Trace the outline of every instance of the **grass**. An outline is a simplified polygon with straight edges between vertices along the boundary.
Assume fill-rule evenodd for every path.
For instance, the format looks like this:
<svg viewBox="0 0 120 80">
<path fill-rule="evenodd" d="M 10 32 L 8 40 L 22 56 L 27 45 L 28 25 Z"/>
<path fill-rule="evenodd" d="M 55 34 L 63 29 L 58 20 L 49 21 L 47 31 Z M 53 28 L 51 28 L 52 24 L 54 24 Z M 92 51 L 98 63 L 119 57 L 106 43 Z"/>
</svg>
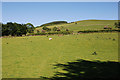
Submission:
<svg viewBox="0 0 120 80">
<path fill-rule="evenodd" d="M 65 24 L 61 24 L 49 26 L 46 26 L 49 28 L 58 27 L 62 30 L 68 29 L 75 32 L 82 30 L 99 30 L 104 28 L 104 26 L 108 26 L 113 28 L 114 29 L 115 28 L 114 25 L 115 22 L 119 22 L 116 20 L 85 20 L 81 21 L 77 21 L 74 23 Z M 35 33 L 36 31 L 36 30 L 40 30 L 41 32 L 42 28 L 43 27 L 38 27 L 40 28 L 36 28 Z M 76 23 L 78 24 L 75 24 Z"/>
<path fill-rule="evenodd" d="M 5 78 L 38 78 L 41 76 L 45 76 L 47 77 L 52 76 L 55 71 L 60 70 L 58 69 L 53 69 L 53 64 L 60 63 L 64 63 L 70 61 L 72 61 L 78 59 L 91 60 L 110 61 L 118 61 L 118 33 L 91 33 L 89 34 L 70 35 L 61 36 L 53 35 L 46 37 L 48 36 L 33 36 L 17 37 L 3 38 L 2 41 L 2 77 Z M 96 50 L 97 55 L 92 55 L 93 51 L 94 53 Z M 54 39 L 50 41 L 49 41 L 49 37 L 51 37 Z"/>
</svg>

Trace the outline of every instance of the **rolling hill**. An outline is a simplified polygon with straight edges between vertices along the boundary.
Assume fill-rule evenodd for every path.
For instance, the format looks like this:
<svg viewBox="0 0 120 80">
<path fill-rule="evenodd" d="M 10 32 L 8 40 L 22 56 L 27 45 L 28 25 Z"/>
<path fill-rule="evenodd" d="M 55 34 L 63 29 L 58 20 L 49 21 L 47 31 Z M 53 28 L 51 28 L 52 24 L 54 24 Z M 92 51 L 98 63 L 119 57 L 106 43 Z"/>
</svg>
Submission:
<svg viewBox="0 0 120 80">
<path fill-rule="evenodd" d="M 104 26 L 108 26 L 113 28 L 112 29 L 116 28 L 114 27 L 114 23 L 118 21 L 116 20 L 81 20 L 83 21 L 79 21 L 68 23 L 66 23 L 54 25 L 46 26 L 47 27 L 52 29 L 54 27 L 58 27 L 62 30 L 69 29 L 70 31 L 74 31 L 74 32 L 82 30 L 99 30 L 104 28 Z M 37 29 L 36 27 L 35 33 L 36 31 L 36 30 L 40 30 L 41 32 L 42 28 L 43 27 L 38 27 Z"/>
</svg>

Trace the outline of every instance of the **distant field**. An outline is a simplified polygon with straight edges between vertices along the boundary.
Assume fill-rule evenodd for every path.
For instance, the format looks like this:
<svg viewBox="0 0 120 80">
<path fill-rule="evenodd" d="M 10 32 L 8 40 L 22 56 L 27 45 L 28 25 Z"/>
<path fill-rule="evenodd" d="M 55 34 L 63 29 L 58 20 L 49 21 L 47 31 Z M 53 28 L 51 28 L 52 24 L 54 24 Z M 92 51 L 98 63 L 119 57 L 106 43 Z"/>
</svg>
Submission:
<svg viewBox="0 0 120 80">
<path fill-rule="evenodd" d="M 3 38 L 2 41 L 2 74 L 3 78 L 38 78 L 41 76 L 52 76 L 55 71 L 58 71 L 55 69 L 53 69 L 53 64 L 58 63 L 64 63 L 70 61 L 72 61 L 78 59 L 92 60 L 109 61 L 118 61 L 118 33 L 89 33 L 89 34 L 69 35 L 61 36 L 53 35 L 46 37 L 48 36 L 31 36 L 8 38 Z M 73 28 L 70 26 L 74 25 L 77 25 L 75 26 L 73 27 L 78 27 L 78 29 L 79 30 L 84 28 L 82 27 L 76 26 L 79 24 L 76 24 L 72 23 L 71 25 L 69 24 L 63 25 L 73 30 L 77 29 L 77 28 Z M 100 22 L 104 24 L 106 24 L 105 25 L 109 23 L 111 25 L 115 22 L 113 21 L 109 22 Z M 88 25 L 83 23 L 85 22 L 79 22 L 80 26 L 81 25 Z M 93 51 L 94 53 L 96 50 L 97 55 L 92 55 Z M 49 37 L 53 38 L 53 40 L 49 41 Z M 103 26 L 100 27 L 100 25 L 98 26 L 99 28 L 98 29 L 102 28 Z M 98 23 L 93 23 L 95 24 L 99 24 L 99 20 Z M 88 24 L 94 24 L 91 22 Z M 97 30 L 97 25 L 95 26 Z M 87 30 L 89 27 L 88 28 L 85 26 Z"/>
<path fill-rule="evenodd" d="M 114 23 L 119 21 L 115 20 L 82 20 L 84 21 L 79 21 L 72 23 L 65 24 L 61 24 L 49 26 L 46 26 L 49 28 L 58 27 L 62 30 L 68 29 L 75 32 L 81 30 L 97 30 L 102 29 L 105 27 L 103 26 L 108 26 L 113 28 L 114 29 L 115 28 Z M 41 26 L 40 28 L 35 29 L 37 30 L 42 30 Z M 75 24 L 76 23 L 78 24 Z M 35 30 L 35 32 L 36 32 L 36 31 Z"/>
</svg>

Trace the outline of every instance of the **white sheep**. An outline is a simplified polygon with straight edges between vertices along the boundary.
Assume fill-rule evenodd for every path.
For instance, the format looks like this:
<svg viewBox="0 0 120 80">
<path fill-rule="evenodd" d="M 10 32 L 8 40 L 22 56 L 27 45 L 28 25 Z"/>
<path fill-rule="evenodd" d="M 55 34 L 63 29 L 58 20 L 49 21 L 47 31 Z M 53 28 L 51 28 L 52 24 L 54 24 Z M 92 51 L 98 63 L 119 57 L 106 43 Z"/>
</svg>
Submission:
<svg viewBox="0 0 120 80">
<path fill-rule="evenodd" d="M 49 40 L 52 40 L 52 38 L 49 38 Z"/>
</svg>

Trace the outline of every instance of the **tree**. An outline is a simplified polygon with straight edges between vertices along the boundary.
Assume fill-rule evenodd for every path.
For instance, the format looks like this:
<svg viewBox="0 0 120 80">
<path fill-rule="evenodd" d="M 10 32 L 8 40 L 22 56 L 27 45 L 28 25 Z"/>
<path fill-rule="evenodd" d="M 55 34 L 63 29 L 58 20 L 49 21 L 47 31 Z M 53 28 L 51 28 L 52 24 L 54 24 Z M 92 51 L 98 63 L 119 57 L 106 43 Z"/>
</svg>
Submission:
<svg viewBox="0 0 120 80">
<path fill-rule="evenodd" d="M 47 30 L 47 27 L 45 26 L 41 29 L 46 30 Z"/>
<path fill-rule="evenodd" d="M 0 38 L 2 35 L 2 23 L 0 21 Z"/>
<path fill-rule="evenodd" d="M 15 36 L 22 36 L 23 34 L 26 35 L 28 30 L 27 29 L 27 28 L 25 24 L 21 24 L 9 22 L 6 24 L 2 24 L 2 35 L 5 36 L 10 36 L 8 35 Z"/>
<path fill-rule="evenodd" d="M 114 24 L 115 28 L 120 28 L 120 22 L 117 23 L 116 21 Z"/>
<path fill-rule="evenodd" d="M 47 31 L 51 31 L 50 27 L 49 29 L 48 27 Z"/>
<path fill-rule="evenodd" d="M 57 31 L 57 27 L 55 27 L 54 26 L 53 31 Z"/>
<path fill-rule="evenodd" d="M 117 29 L 118 25 L 115 21 L 115 24 L 114 24 Z"/>
<path fill-rule="evenodd" d="M 26 28 L 25 24 L 17 24 L 17 30 L 16 35 L 18 36 L 22 36 L 23 34 L 26 35 L 27 33 L 27 26 Z"/>
<path fill-rule="evenodd" d="M 28 28 L 28 32 L 31 33 L 33 33 L 35 28 L 31 23 L 27 23 L 26 26 Z"/>
<path fill-rule="evenodd" d="M 51 29 L 46 27 L 45 25 L 42 29 L 47 31 L 51 31 Z"/>
<path fill-rule="evenodd" d="M 118 28 L 120 28 L 120 22 L 118 22 Z"/>
<path fill-rule="evenodd" d="M 6 36 L 10 35 L 10 30 L 9 26 L 6 25 L 8 24 L 2 24 L 2 36 Z"/>
<path fill-rule="evenodd" d="M 22 29 L 22 34 L 26 35 L 27 33 L 27 28 L 25 24 L 20 25 L 22 26 L 22 28 L 21 31 Z"/>
</svg>

